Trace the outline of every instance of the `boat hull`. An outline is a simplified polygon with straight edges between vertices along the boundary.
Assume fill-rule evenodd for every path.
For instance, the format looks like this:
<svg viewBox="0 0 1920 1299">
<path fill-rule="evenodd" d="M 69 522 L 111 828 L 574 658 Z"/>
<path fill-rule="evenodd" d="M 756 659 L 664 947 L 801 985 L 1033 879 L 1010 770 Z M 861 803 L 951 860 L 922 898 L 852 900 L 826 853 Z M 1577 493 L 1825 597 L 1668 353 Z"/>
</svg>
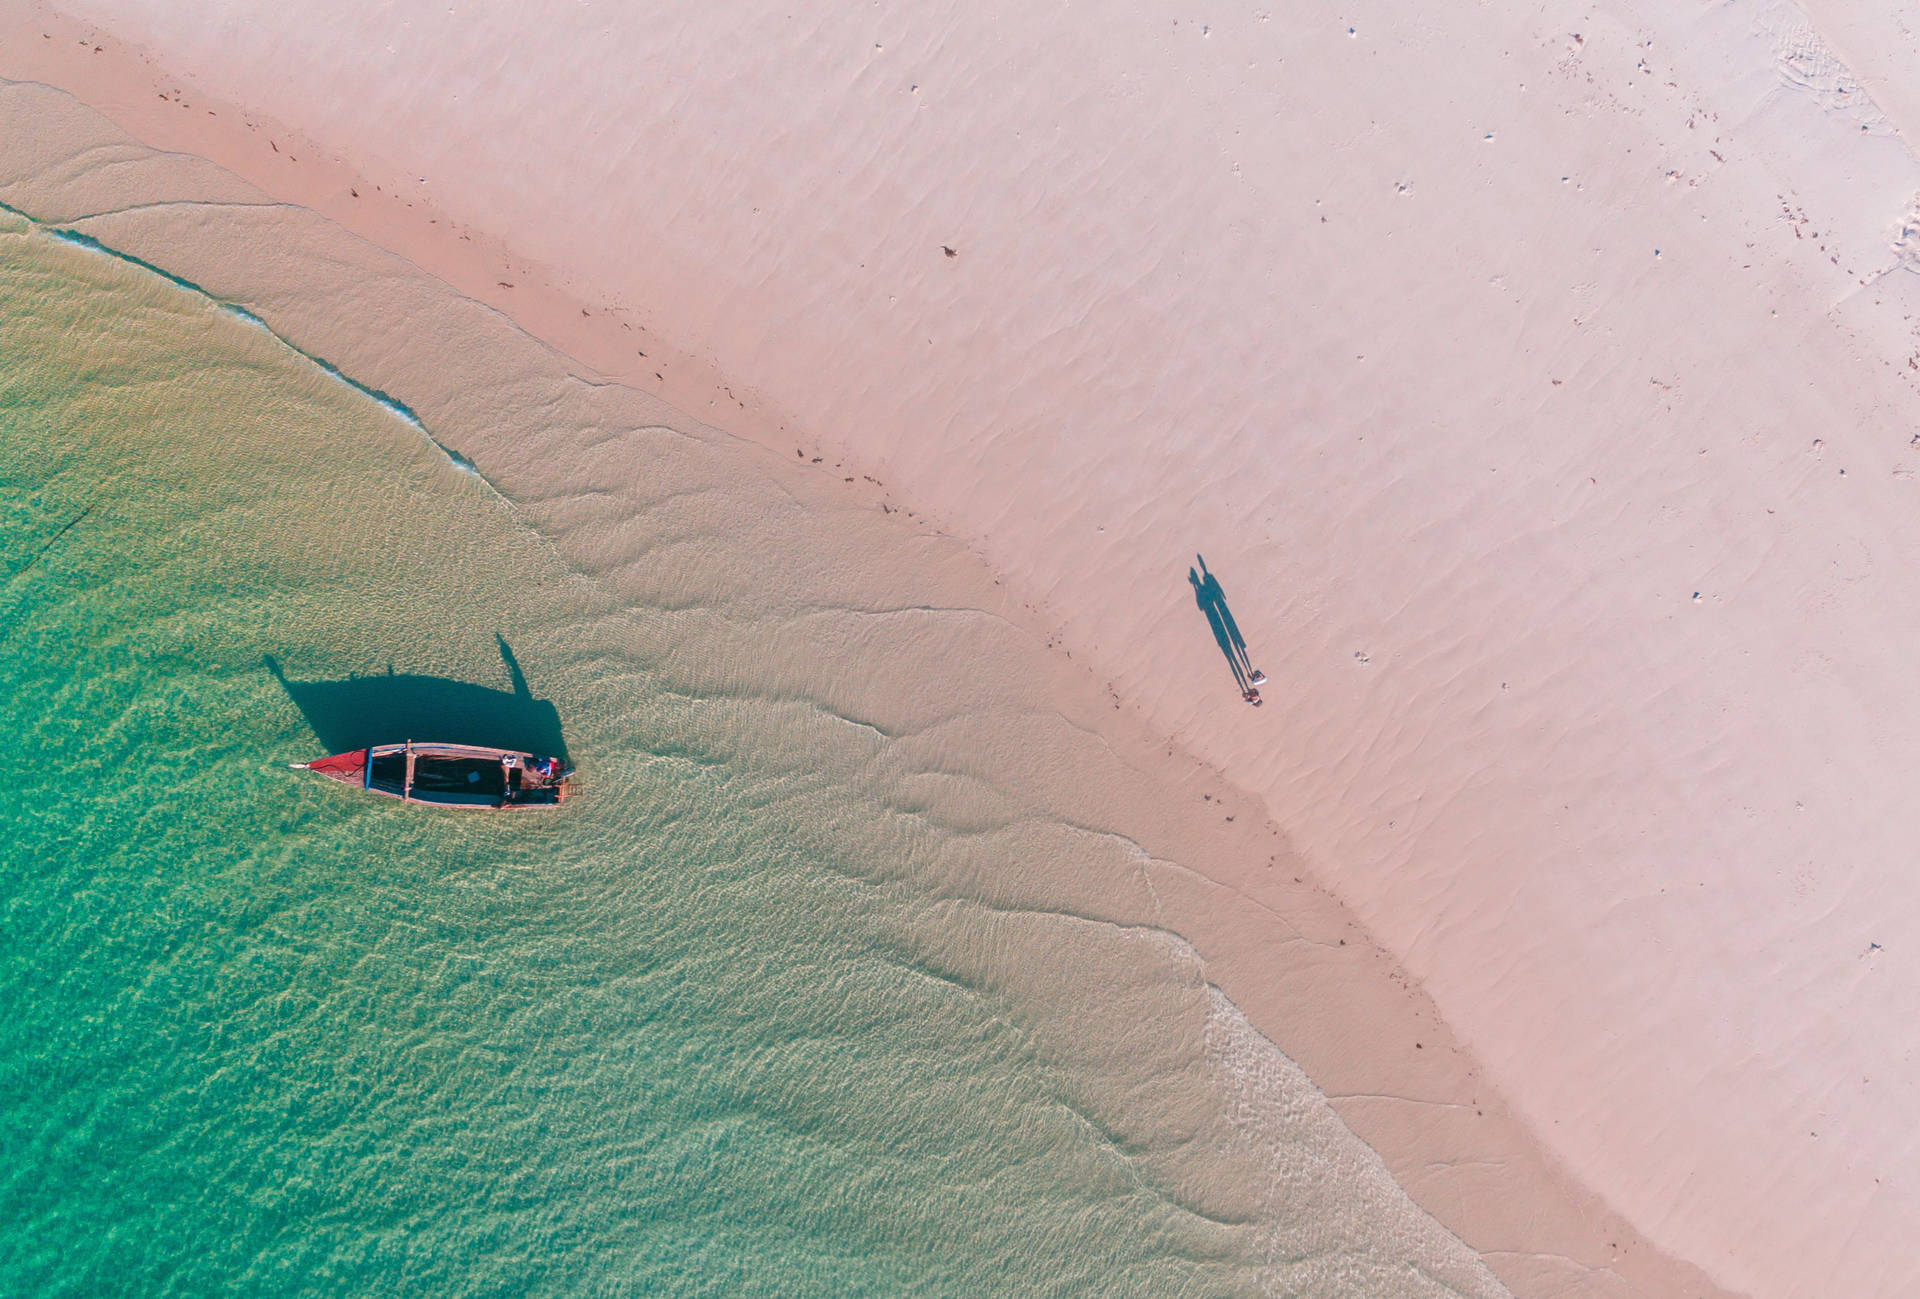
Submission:
<svg viewBox="0 0 1920 1299">
<path fill-rule="evenodd" d="M 567 798 L 572 772 L 556 759 L 511 750 L 437 742 L 407 741 L 346 752 L 292 766 L 342 783 L 356 785 L 370 793 L 428 806 L 493 810 L 520 810 L 557 806 Z"/>
</svg>

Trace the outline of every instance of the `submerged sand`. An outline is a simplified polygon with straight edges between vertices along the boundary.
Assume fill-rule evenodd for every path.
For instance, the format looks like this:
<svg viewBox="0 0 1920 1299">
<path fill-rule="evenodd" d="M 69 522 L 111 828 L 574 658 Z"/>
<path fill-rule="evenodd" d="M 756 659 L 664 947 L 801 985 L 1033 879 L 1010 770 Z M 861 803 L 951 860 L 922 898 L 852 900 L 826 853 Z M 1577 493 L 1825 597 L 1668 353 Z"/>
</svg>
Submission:
<svg viewBox="0 0 1920 1299">
<path fill-rule="evenodd" d="M 1920 174 L 1901 134 L 1903 45 L 1874 38 L 1867 6 L 1484 8 L 1443 14 L 1065 11 L 1050 15 L 714 8 L 697 17 L 547 6 L 500 18 L 342 6 L 325 30 L 297 29 L 233 0 L 187 31 L 154 6 L 104 1 L 70 7 L 135 45 L 16 4 L 0 47 L 0 75 L 67 87 L 149 143 L 215 158 L 234 173 L 112 146 L 38 90 L 8 92 L 9 204 L 79 228 L 255 308 L 281 332 L 431 416 L 487 474 L 531 473 L 522 445 L 487 422 L 473 317 L 404 307 L 415 273 L 346 236 L 349 228 L 548 340 L 590 379 L 631 383 L 777 454 L 797 499 L 862 520 L 842 544 L 907 548 L 915 600 L 990 611 L 1024 638 L 958 674 L 1058 710 L 1125 758 L 1092 792 L 1157 862 L 1158 921 L 1191 941 L 1212 980 L 1309 1073 L 1414 1195 L 1521 1293 L 1707 1294 L 1707 1281 L 1757 1295 L 1900 1294 L 1913 1287 L 1914 964 L 1920 921 L 1906 793 L 1920 693 L 1902 657 L 1920 613 L 1901 558 L 1915 552 L 1912 215 Z M 966 727 L 952 698 L 797 643 L 778 647 L 793 690 L 843 692 L 852 715 Z M 1193 551 L 1205 552 L 1273 685 L 1260 712 L 1242 707 L 1185 582 Z M 1025 753 L 986 723 L 971 740 L 1042 790 L 1088 786 L 1074 759 Z M 276 250 L 296 243 L 332 260 L 326 288 Z M 562 501 L 577 487 L 559 453 L 535 492 Z"/>
</svg>

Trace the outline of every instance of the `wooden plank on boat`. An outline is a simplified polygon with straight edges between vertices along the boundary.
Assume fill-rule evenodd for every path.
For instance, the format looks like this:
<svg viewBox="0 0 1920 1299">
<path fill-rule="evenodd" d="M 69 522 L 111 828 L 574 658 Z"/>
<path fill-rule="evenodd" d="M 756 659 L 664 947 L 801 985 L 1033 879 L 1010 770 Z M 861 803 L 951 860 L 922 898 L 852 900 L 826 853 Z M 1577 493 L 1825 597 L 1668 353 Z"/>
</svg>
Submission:
<svg viewBox="0 0 1920 1299">
<path fill-rule="evenodd" d="M 406 740 L 290 765 L 344 783 L 359 783 L 364 791 L 414 804 L 444 807 L 475 807 L 504 810 L 557 806 L 567 798 L 573 772 L 557 759 L 524 752 L 473 745 Z"/>
</svg>

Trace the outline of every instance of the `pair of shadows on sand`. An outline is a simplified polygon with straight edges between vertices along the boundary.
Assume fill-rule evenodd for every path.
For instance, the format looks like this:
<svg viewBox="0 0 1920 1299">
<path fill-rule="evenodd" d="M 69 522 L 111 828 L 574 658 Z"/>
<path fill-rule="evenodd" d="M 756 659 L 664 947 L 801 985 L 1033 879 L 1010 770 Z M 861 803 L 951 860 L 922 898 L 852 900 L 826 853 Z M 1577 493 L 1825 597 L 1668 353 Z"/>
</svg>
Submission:
<svg viewBox="0 0 1920 1299">
<path fill-rule="evenodd" d="M 1258 674 L 1251 661 L 1245 640 L 1227 604 L 1223 589 L 1215 576 L 1208 570 L 1203 557 L 1196 555 L 1198 567 L 1189 569 L 1189 580 L 1195 592 L 1196 603 L 1207 619 L 1218 645 L 1229 664 L 1243 697 L 1254 690 Z"/>
<path fill-rule="evenodd" d="M 500 653 L 510 679 L 510 691 L 442 677 L 394 673 L 329 681 L 290 681 L 277 660 L 265 655 L 264 665 L 286 691 L 329 754 L 348 752 L 377 744 L 414 740 L 458 743 L 520 751 L 569 761 L 557 708 L 551 701 L 534 698 L 508 642 L 497 636 Z"/>
</svg>

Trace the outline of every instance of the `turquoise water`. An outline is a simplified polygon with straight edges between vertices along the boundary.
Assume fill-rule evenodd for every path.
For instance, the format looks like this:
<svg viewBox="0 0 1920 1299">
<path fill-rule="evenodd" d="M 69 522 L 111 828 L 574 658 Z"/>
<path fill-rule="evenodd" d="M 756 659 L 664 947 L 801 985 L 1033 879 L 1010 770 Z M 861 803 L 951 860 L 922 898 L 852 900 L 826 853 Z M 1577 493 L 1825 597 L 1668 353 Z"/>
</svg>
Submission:
<svg viewBox="0 0 1920 1299">
<path fill-rule="evenodd" d="M 203 297 L 14 221 L 0 232 L 0 726 L 10 742 L 0 839 L 0 1294 L 1447 1294 L 1410 1206 L 1354 1202 L 1378 1189 L 1299 1079 L 1220 1073 L 1222 1058 L 1261 1052 L 1163 935 L 1049 928 L 913 882 L 980 849 L 978 838 L 876 809 L 834 748 L 792 744 L 784 706 L 702 696 L 635 632 L 646 617 L 567 564 L 512 504 L 393 414 Z M 405 809 L 285 768 L 317 754 L 354 691 L 431 690 L 461 682 L 509 710 L 548 704 L 582 773 L 583 794 L 558 812 L 502 816 Z M 1030 957 L 1083 1009 L 1025 994 Z"/>
</svg>

